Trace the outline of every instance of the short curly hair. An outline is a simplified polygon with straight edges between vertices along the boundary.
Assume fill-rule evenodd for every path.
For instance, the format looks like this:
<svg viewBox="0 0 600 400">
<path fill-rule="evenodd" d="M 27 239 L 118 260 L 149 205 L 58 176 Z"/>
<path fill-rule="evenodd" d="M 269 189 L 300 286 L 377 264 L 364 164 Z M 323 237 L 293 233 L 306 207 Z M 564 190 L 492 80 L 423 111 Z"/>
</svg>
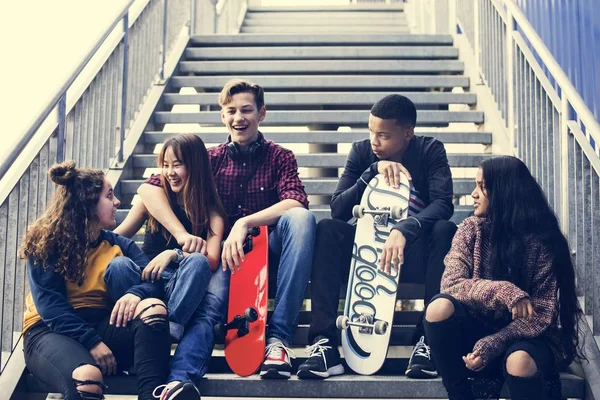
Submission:
<svg viewBox="0 0 600 400">
<path fill-rule="evenodd" d="M 371 110 L 371 114 L 376 117 L 383 119 L 395 119 L 398 125 L 414 128 L 416 126 L 417 118 L 417 111 L 413 102 L 408 98 L 404 96 L 396 94 L 392 94 L 384 97 L 374 104 Z"/>
</svg>

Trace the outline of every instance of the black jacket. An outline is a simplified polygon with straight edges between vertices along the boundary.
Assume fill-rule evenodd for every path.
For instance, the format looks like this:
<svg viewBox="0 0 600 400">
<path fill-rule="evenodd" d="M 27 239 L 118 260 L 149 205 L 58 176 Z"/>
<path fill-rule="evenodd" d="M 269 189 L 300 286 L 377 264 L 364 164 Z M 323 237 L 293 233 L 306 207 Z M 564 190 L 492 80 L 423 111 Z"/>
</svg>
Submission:
<svg viewBox="0 0 600 400">
<path fill-rule="evenodd" d="M 404 155 L 402 163 L 411 175 L 414 188 L 419 192 L 419 196 L 426 206 L 422 211 L 412 217 L 399 222 L 394 228 L 400 230 L 406 238 L 407 242 L 411 242 L 438 220 L 449 220 L 453 213 L 453 189 L 451 172 L 443 143 L 434 138 L 414 135 Z M 369 182 L 377 173 L 377 163 L 378 159 L 372 151 L 369 139 L 354 142 L 348 156 L 345 168 L 331 200 L 331 214 L 333 218 L 348 221 L 352 216 L 352 207 L 359 204 L 366 186 L 365 182 Z"/>
</svg>

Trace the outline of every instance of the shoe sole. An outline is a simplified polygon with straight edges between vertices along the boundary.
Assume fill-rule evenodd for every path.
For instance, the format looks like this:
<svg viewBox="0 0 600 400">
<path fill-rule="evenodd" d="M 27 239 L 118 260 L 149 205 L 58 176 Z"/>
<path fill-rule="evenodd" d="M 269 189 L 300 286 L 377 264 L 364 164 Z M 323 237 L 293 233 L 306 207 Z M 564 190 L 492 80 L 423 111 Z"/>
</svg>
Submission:
<svg viewBox="0 0 600 400">
<path fill-rule="evenodd" d="M 284 371 L 280 371 L 274 368 L 270 368 L 269 370 L 263 371 L 260 372 L 260 377 L 264 379 L 289 379 L 291 376 L 291 372 Z"/>
<path fill-rule="evenodd" d="M 437 377 L 439 372 L 435 371 L 429 371 L 416 368 L 411 368 L 413 369 L 408 369 L 405 371 L 405 375 L 410 378 L 415 379 L 432 379 Z"/>
<path fill-rule="evenodd" d="M 341 375 L 345 373 L 344 367 L 340 364 L 330 368 L 325 372 L 309 370 L 303 370 L 299 369 L 297 373 L 298 378 L 303 379 L 325 379 L 332 376 L 336 376 Z"/>
</svg>

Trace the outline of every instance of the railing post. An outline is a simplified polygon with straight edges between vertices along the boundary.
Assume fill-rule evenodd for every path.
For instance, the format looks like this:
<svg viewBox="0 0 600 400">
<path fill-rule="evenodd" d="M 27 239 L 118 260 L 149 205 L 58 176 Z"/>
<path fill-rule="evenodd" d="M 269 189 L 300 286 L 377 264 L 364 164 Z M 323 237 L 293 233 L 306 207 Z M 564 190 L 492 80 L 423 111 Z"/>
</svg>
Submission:
<svg viewBox="0 0 600 400">
<path fill-rule="evenodd" d="M 515 29 L 515 22 L 511 11 L 508 8 L 507 12 L 506 41 L 506 54 L 507 78 L 507 124 L 510 148 L 511 153 L 515 154 L 515 117 L 514 106 L 515 102 L 514 95 L 515 97 L 514 84 L 515 77 L 514 68 L 514 49 L 513 32 Z"/>
<path fill-rule="evenodd" d="M 454 39 L 456 35 L 457 16 L 456 9 L 456 0 L 448 0 L 448 26 L 449 32 L 448 32 Z"/>
<path fill-rule="evenodd" d="M 479 21 L 479 0 L 473 0 L 473 19 L 474 17 L 473 26 L 473 47 L 475 59 L 475 69 L 479 78 L 481 76 L 480 55 L 480 44 Z M 473 83 L 477 84 L 478 82 Z"/>
<path fill-rule="evenodd" d="M 123 16 L 123 27 L 124 31 L 123 44 L 123 75 L 121 95 L 121 109 L 120 130 L 119 143 L 120 143 L 118 155 L 118 162 L 123 162 L 123 148 L 125 137 L 126 122 L 127 99 L 128 89 L 127 91 L 128 79 L 128 55 L 129 15 L 129 11 Z"/>
<path fill-rule="evenodd" d="M 558 186 L 560 189 L 560 197 L 559 210 L 558 214 L 560 218 L 561 227 L 565 235 L 569 235 L 569 194 L 569 174 L 568 170 L 569 166 L 569 157 L 573 157 L 573 154 L 569 154 L 569 147 L 568 140 L 569 130 L 568 126 L 569 116 L 569 102 L 566 94 L 562 90 L 561 95 L 560 126 L 560 170 Z"/>
<path fill-rule="evenodd" d="M 66 117 L 66 100 L 67 92 L 65 92 L 59 101 L 58 106 L 58 121 L 57 136 L 57 155 L 56 162 L 59 163 L 64 161 L 65 145 L 65 139 Z"/>
<path fill-rule="evenodd" d="M 165 81 L 165 73 L 164 75 L 166 58 L 167 46 L 167 32 L 168 10 L 168 0 L 163 0 L 164 7 L 163 14 L 163 22 L 162 41 L 161 60 L 160 81 L 163 82 Z"/>
<path fill-rule="evenodd" d="M 190 0 L 190 20 L 189 35 L 191 36 L 195 35 L 196 29 L 196 0 Z"/>
</svg>

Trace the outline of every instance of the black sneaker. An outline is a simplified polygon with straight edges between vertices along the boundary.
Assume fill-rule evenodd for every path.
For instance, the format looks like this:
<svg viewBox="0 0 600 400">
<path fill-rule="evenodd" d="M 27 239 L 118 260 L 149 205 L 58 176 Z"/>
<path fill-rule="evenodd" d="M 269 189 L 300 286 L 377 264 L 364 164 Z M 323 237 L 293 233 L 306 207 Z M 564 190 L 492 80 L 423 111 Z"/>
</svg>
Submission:
<svg viewBox="0 0 600 400">
<path fill-rule="evenodd" d="M 430 347 L 425 342 L 424 336 L 421 336 L 420 340 L 415 346 L 411 355 L 405 375 L 411 378 L 420 379 L 428 379 L 437 377 L 438 373 L 434 362 L 431 356 Z"/>
<path fill-rule="evenodd" d="M 153 393 L 153 397 L 162 400 L 200 400 L 201 398 L 199 391 L 194 384 L 190 381 L 186 381 L 180 382 L 174 381 L 167 384 L 156 387 Z"/>
<path fill-rule="evenodd" d="M 324 379 L 332 376 L 344 374 L 344 368 L 341 362 L 340 355 L 337 346 L 330 346 L 329 339 L 323 336 L 319 336 L 314 340 L 313 344 L 306 349 L 309 357 L 304 363 L 299 366 L 297 374 L 298 378 L 305 379 Z"/>
</svg>

